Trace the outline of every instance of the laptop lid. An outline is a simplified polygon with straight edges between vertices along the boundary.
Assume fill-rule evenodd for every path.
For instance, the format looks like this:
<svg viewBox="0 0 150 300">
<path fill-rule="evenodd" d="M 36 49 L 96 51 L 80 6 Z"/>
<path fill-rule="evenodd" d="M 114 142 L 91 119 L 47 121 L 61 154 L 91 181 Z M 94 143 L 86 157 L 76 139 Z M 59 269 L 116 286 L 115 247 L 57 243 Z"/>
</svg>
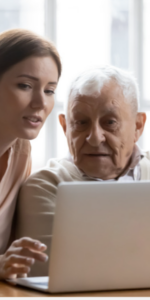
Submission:
<svg viewBox="0 0 150 300">
<path fill-rule="evenodd" d="M 56 204 L 56 212 L 54 220 L 52 244 L 50 256 L 49 281 L 49 290 L 52 292 L 61 292 L 84 291 L 116 289 L 143 288 L 150 287 L 150 182 L 144 182 L 88 182 L 61 183 L 58 188 Z"/>
</svg>

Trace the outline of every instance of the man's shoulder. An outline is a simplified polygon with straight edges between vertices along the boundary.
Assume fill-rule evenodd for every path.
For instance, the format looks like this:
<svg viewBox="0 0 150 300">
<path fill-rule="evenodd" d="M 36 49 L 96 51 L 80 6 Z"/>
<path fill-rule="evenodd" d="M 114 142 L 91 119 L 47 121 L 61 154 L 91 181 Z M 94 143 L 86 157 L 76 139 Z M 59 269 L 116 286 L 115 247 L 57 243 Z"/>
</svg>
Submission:
<svg viewBox="0 0 150 300">
<path fill-rule="evenodd" d="M 149 161 L 150 159 L 150 150 L 148 151 L 144 151 L 144 155 Z"/>
<path fill-rule="evenodd" d="M 150 150 L 144 151 L 145 150 L 140 150 L 141 152 L 141 158 L 140 162 L 144 161 L 148 163 L 149 165 L 150 161 Z"/>
<path fill-rule="evenodd" d="M 71 162 L 68 159 L 64 158 L 59 159 L 57 158 L 53 158 L 48 161 L 47 165 L 31 175 L 26 181 L 23 185 L 27 185 L 35 182 L 40 185 L 43 184 L 43 185 L 47 183 L 48 184 L 58 185 L 60 182 L 64 181 L 68 181 L 81 180 L 81 174 L 77 167 Z"/>
<path fill-rule="evenodd" d="M 142 151 L 143 156 L 139 163 L 140 164 L 141 172 L 141 180 L 150 180 L 150 151 Z"/>
<path fill-rule="evenodd" d="M 80 171 L 76 166 L 70 159 L 66 158 L 53 158 L 49 160 L 48 161 L 46 167 L 51 171 L 55 172 L 56 171 L 58 172 L 60 169 L 60 173 L 62 171 L 71 175 L 74 176 L 76 175 L 81 176 L 81 172 Z"/>
</svg>

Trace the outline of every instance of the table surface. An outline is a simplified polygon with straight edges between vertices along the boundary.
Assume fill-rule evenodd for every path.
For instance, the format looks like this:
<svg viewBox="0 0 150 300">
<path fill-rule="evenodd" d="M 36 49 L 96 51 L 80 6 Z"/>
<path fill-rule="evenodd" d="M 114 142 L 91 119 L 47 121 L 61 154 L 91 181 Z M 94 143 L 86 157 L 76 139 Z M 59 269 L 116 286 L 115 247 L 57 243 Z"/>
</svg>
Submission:
<svg viewBox="0 0 150 300">
<path fill-rule="evenodd" d="M 53 294 L 40 292 L 26 288 L 24 288 L 17 286 L 12 286 L 11 284 L 4 282 L 0 281 L 0 297 L 53 297 L 57 296 L 62 297 L 145 297 L 150 297 L 150 289 L 129 290 L 111 291 L 103 291 L 95 292 L 73 293 Z"/>
</svg>

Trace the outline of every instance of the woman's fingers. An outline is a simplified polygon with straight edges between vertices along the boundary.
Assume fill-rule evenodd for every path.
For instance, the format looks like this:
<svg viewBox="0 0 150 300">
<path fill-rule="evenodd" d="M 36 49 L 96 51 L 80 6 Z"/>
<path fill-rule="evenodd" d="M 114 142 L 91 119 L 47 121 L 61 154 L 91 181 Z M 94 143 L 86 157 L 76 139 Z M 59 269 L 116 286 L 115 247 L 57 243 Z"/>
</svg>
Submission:
<svg viewBox="0 0 150 300">
<path fill-rule="evenodd" d="M 43 251 L 47 249 L 47 246 L 46 245 L 41 243 L 40 241 L 32 239 L 27 237 L 24 237 L 20 239 L 13 242 L 12 245 L 14 247 L 20 247 L 27 248 L 31 249 L 35 251 Z"/>
<path fill-rule="evenodd" d="M 26 278 L 27 276 L 27 274 L 26 273 L 22 274 L 23 273 L 17 275 L 18 278 Z"/>
<path fill-rule="evenodd" d="M 9 248 L 6 254 L 7 257 L 11 257 L 13 255 L 21 256 L 26 258 L 35 259 L 40 261 L 45 262 L 48 260 L 48 256 L 44 253 L 40 252 L 36 252 L 31 250 L 27 248 L 18 247 L 14 248 L 10 247 L 12 248 Z"/>
<path fill-rule="evenodd" d="M 35 260 L 34 258 L 25 257 L 16 255 L 17 254 L 13 254 L 9 256 L 6 259 L 5 266 L 6 268 L 10 267 L 10 266 L 15 264 L 29 266 L 29 267 L 34 264 Z"/>
<path fill-rule="evenodd" d="M 13 242 L 11 246 L 7 251 L 6 253 L 6 257 L 10 256 L 13 254 L 20 255 L 18 256 L 23 256 L 31 258 L 44 262 L 48 260 L 48 257 L 45 253 L 41 253 L 45 250 L 46 250 L 47 246 L 41 243 L 40 241 L 31 239 L 32 238 L 25 237 L 23 238 L 22 238 Z"/>
<path fill-rule="evenodd" d="M 21 266 L 15 266 L 13 265 L 11 266 L 5 270 L 5 273 L 3 278 L 12 278 L 12 274 L 14 277 L 14 274 L 18 274 L 16 275 L 23 274 L 28 274 L 30 272 L 30 268 L 29 267 Z"/>
<path fill-rule="evenodd" d="M 48 260 L 48 256 L 44 253 L 43 252 L 47 247 L 39 241 L 38 240 L 34 240 L 30 238 L 25 237 L 18 240 L 14 241 L 6 252 L 5 254 L 0 256 L 0 278 L 12 278 L 12 276 L 19 276 L 23 274 L 25 274 L 25 276 L 30 272 L 30 268 L 35 261 L 36 260 L 43 262 L 45 262 Z"/>
</svg>

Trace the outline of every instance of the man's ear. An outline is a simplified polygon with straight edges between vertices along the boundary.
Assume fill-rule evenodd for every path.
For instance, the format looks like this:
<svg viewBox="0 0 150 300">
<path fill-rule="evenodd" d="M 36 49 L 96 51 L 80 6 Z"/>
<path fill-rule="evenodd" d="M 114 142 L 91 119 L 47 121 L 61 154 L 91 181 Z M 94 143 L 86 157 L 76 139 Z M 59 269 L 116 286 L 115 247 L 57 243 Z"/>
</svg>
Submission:
<svg viewBox="0 0 150 300">
<path fill-rule="evenodd" d="M 63 129 L 65 136 L 66 134 L 66 127 L 67 129 L 66 123 L 66 119 L 64 114 L 59 114 L 58 119 L 59 117 L 59 121 Z"/>
<path fill-rule="evenodd" d="M 142 112 L 138 112 L 140 113 L 137 113 L 136 120 L 136 126 L 135 137 L 135 141 L 136 143 L 142 134 L 144 129 L 144 128 L 146 120 L 146 114 Z"/>
</svg>

